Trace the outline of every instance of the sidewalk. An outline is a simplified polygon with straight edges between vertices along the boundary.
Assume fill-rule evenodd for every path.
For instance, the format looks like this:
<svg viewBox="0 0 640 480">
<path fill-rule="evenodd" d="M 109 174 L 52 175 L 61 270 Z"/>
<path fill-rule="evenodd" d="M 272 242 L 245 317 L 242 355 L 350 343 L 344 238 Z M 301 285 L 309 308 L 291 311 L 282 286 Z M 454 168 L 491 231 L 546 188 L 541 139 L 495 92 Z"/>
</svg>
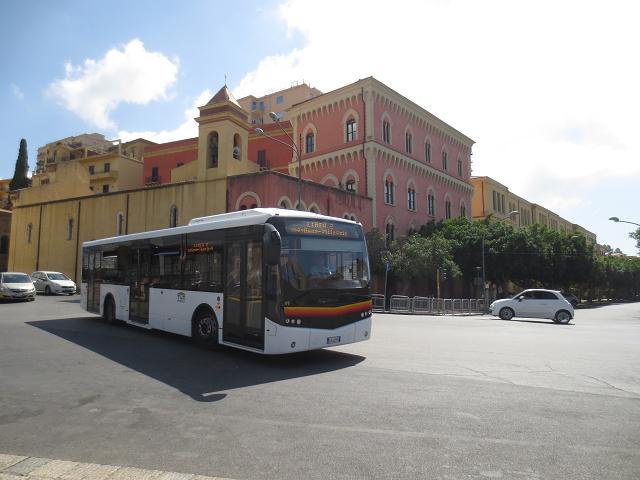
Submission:
<svg viewBox="0 0 640 480">
<path fill-rule="evenodd" d="M 0 480 L 232 480 L 208 476 L 151 470 L 129 467 L 83 463 L 60 460 L 55 460 L 44 458 L 9 455 L 0 453 Z"/>
</svg>

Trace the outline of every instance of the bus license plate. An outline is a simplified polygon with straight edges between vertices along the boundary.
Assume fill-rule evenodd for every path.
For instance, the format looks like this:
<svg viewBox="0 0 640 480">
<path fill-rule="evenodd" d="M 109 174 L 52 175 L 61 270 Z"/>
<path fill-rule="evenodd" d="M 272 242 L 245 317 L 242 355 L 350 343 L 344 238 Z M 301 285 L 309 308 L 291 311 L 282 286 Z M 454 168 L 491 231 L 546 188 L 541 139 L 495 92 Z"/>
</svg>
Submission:
<svg viewBox="0 0 640 480">
<path fill-rule="evenodd" d="M 341 336 L 334 336 L 332 337 L 327 337 L 327 344 L 333 344 L 340 343 L 341 339 Z"/>
</svg>

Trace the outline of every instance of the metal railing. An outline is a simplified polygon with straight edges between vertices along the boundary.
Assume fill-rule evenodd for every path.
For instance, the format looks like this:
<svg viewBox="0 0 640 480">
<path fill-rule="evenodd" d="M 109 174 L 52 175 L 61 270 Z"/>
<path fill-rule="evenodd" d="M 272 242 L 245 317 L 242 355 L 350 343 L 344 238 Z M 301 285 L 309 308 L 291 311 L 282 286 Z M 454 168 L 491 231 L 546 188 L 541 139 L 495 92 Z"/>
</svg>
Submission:
<svg viewBox="0 0 640 480">
<path fill-rule="evenodd" d="M 396 313 L 422 314 L 439 315 L 463 315 L 482 314 L 486 313 L 485 303 L 483 299 L 468 298 L 462 299 L 448 299 L 429 297 L 414 296 L 413 298 L 401 295 L 393 295 L 390 297 L 389 312 Z M 378 294 L 372 294 L 373 307 L 373 311 L 378 312 L 385 312 L 386 299 L 384 295 Z"/>
</svg>

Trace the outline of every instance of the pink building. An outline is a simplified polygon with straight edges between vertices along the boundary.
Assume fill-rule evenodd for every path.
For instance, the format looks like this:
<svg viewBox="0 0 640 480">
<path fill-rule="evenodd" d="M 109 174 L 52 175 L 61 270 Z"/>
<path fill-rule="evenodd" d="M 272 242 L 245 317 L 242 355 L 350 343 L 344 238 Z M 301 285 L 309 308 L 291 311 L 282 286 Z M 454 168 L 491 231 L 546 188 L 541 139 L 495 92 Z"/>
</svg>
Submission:
<svg viewBox="0 0 640 480">
<path fill-rule="evenodd" d="M 238 145 L 249 161 L 260 166 L 251 173 L 228 176 L 226 211 L 263 206 L 296 208 L 297 200 L 298 159 L 293 148 L 283 145 L 293 139 L 300 154 L 302 184 L 301 208 L 320 213 L 359 220 L 369 230 L 375 228 L 385 232 L 393 239 L 416 230 L 429 221 L 459 216 L 470 217 L 473 188 L 470 182 L 471 169 L 470 158 L 473 140 L 377 80 L 369 77 L 327 93 L 319 94 L 291 106 L 286 112 L 286 120 L 280 124 L 259 125 L 267 135 L 257 134 L 249 115 L 224 86 L 215 97 L 234 111 L 234 125 L 246 131 L 246 145 Z M 159 171 L 158 183 L 165 183 L 170 176 L 162 169 L 199 158 L 196 139 L 155 146 L 145 158 L 145 176 Z M 215 101 L 207 106 L 216 111 Z"/>
</svg>

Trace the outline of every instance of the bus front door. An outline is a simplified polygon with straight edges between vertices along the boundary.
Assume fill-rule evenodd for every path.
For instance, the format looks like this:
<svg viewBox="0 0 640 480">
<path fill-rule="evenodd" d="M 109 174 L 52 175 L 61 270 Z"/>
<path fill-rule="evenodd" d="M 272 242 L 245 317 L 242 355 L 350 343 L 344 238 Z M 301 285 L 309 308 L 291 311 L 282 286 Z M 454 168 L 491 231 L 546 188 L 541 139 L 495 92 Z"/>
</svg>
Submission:
<svg viewBox="0 0 640 480">
<path fill-rule="evenodd" d="M 226 255 L 225 300 L 223 331 L 223 340 L 233 343 L 260 349 L 264 349 L 264 322 L 262 310 L 262 241 L 237 241 L 228 245 Z"/>
</svg>

